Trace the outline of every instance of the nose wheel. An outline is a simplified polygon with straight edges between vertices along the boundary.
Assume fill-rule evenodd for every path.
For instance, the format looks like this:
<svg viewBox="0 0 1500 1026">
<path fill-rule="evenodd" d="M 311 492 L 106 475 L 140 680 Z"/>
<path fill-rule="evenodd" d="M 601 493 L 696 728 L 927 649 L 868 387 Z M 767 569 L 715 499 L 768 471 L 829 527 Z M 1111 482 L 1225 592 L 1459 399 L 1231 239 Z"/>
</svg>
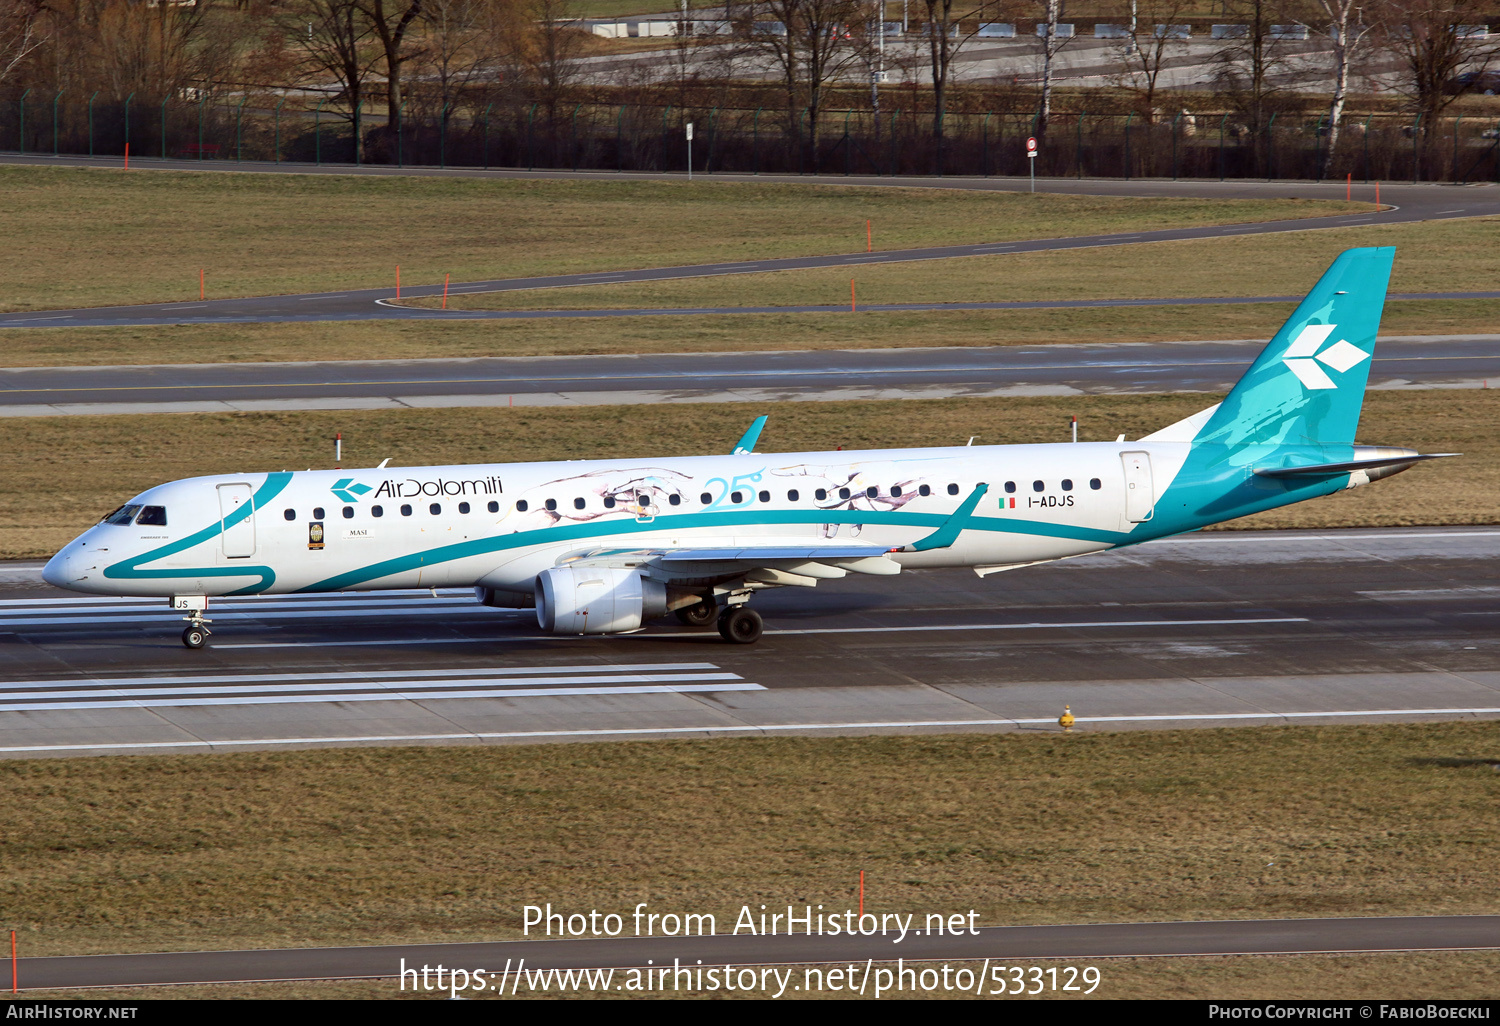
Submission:
<svg viewBox="0 0 1500 1026">
<path fill-rule="evenodd" d="M 199 626 L 190 626 L 183 631 L 181 638 L 184 646 L 190 649 L 200 649 L 204 647 L 209 633 L 207 628 Z"/>
</svg>

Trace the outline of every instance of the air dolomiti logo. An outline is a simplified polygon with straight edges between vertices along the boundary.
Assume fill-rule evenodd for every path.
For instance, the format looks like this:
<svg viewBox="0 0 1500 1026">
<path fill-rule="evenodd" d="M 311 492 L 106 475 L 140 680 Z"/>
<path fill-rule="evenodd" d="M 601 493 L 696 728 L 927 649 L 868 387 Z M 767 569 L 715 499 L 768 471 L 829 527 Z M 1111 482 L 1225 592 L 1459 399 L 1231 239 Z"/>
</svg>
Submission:
<svg viewBox="0 0 1500 1026">
<path fill-rule="evenodd" d="M 331 491 L 342 501 L 349 503 L 359 502 L 359 497 L 371 491 L 371 487 L 361 483 L 354 483 L 353 478 L 343 478 L 335 482 L 331 487 Z"/>
<path fill-rule="evenodd" d="M 1337 329 L 1337 325 L 1310 324 L 1304 327 L 1286 350 L 1283 361 L 1307 389 L 1316 390 L 1335 389 L 1337 385 L 1320 364 L 1341 373 L 1346 372 L 1368 358 L 1369 354 L 1343 339 L 1320 350 L 1326 340 Z"/>
</svg>

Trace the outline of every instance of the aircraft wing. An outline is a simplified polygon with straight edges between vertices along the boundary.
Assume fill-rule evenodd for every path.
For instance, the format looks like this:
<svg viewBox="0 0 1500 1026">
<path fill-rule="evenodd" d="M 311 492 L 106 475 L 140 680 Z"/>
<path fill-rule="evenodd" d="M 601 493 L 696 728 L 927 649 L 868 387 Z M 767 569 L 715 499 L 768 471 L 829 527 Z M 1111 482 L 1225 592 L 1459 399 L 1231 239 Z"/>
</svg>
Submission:
<svg viewBox="0 0 1500 1026">
<path fill-rule="evenodd" d="M 854 573 L 886 576 L 899 574 L 902 566 L 890 557 L 891 549 L 885 546 L 838 544 L 799 543 L 752 546 L 733 546 L 583 553 L 567 561 L 566 565 L 639 567 L 653 578 L 672 583 L 709 584 L 741 578 L 762 585 L 814 586 L 819 579 L 836 579 Z"/>
</svg>

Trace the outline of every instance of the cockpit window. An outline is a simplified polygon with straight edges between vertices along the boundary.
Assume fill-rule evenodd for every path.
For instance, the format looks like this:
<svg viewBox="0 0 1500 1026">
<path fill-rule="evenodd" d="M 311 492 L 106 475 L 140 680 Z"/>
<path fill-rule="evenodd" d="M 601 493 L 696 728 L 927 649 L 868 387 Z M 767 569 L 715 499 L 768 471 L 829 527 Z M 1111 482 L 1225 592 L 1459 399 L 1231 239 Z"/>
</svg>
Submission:
<svg viewBox="0 0 1500 1026">
<path fill-rule="evenodd" d="M 104 518 L 102 523 L 124 526 L 130 524 L 142 506 L 138 504 L 122 506 Z"/>
<path fill-rule="evenodd" d="M 163 527 L 167 526 L 167 514 L 164 506 L 144 506 L 136 520 L 137 526 L 154 526 Z"/>
</svg>

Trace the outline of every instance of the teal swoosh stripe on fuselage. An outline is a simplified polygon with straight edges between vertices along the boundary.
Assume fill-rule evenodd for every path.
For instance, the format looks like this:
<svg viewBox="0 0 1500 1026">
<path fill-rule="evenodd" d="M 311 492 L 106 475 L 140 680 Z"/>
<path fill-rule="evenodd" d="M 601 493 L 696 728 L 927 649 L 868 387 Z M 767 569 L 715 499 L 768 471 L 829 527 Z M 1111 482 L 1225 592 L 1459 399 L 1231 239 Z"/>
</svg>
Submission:
<svg viewBox="0 0 1500 1026">
<path fill-rule="evenodd" d="M 950 521 L 951 514 L 861 511 L 746 511 L 742 513 L 689 514 L 657 517 L 653 520 L 556 526 L 452 544 L 383 561 L 342 573 L 302 588 L 298 592 L 340 591 L 372 580 L 467 557 L 537 545 L 615 535 L 745 525 L 811 525 L 832 523 L 914 527 L 937 530 Z M 1117 544 L 1130 538 L 1119 532 L 1002 518 L 970 516 L 963 526 L 967 530 L 1020 534 Z"/>
<path fill-rule="evenodd" d="M 243 594 L 263 591 L 273 585 L 277 576 L 270 566 L 254 565 L 157 570 L 141 570 L 142 564 L 165 558 L 203 543 L 222 533 L 224 529 L 242 521 L 282 491 L 292 478 L 291 472 L 275 472 L 267 475 L 266 481 L 247 504 L 223 520 L 217 520 L 208 527 L 184 538 L 107 567 L 102 574 L 108 579 L 157 579 L 187 577 L 259 576 L 261 580 L 230 594 Z"/>
</svg>

